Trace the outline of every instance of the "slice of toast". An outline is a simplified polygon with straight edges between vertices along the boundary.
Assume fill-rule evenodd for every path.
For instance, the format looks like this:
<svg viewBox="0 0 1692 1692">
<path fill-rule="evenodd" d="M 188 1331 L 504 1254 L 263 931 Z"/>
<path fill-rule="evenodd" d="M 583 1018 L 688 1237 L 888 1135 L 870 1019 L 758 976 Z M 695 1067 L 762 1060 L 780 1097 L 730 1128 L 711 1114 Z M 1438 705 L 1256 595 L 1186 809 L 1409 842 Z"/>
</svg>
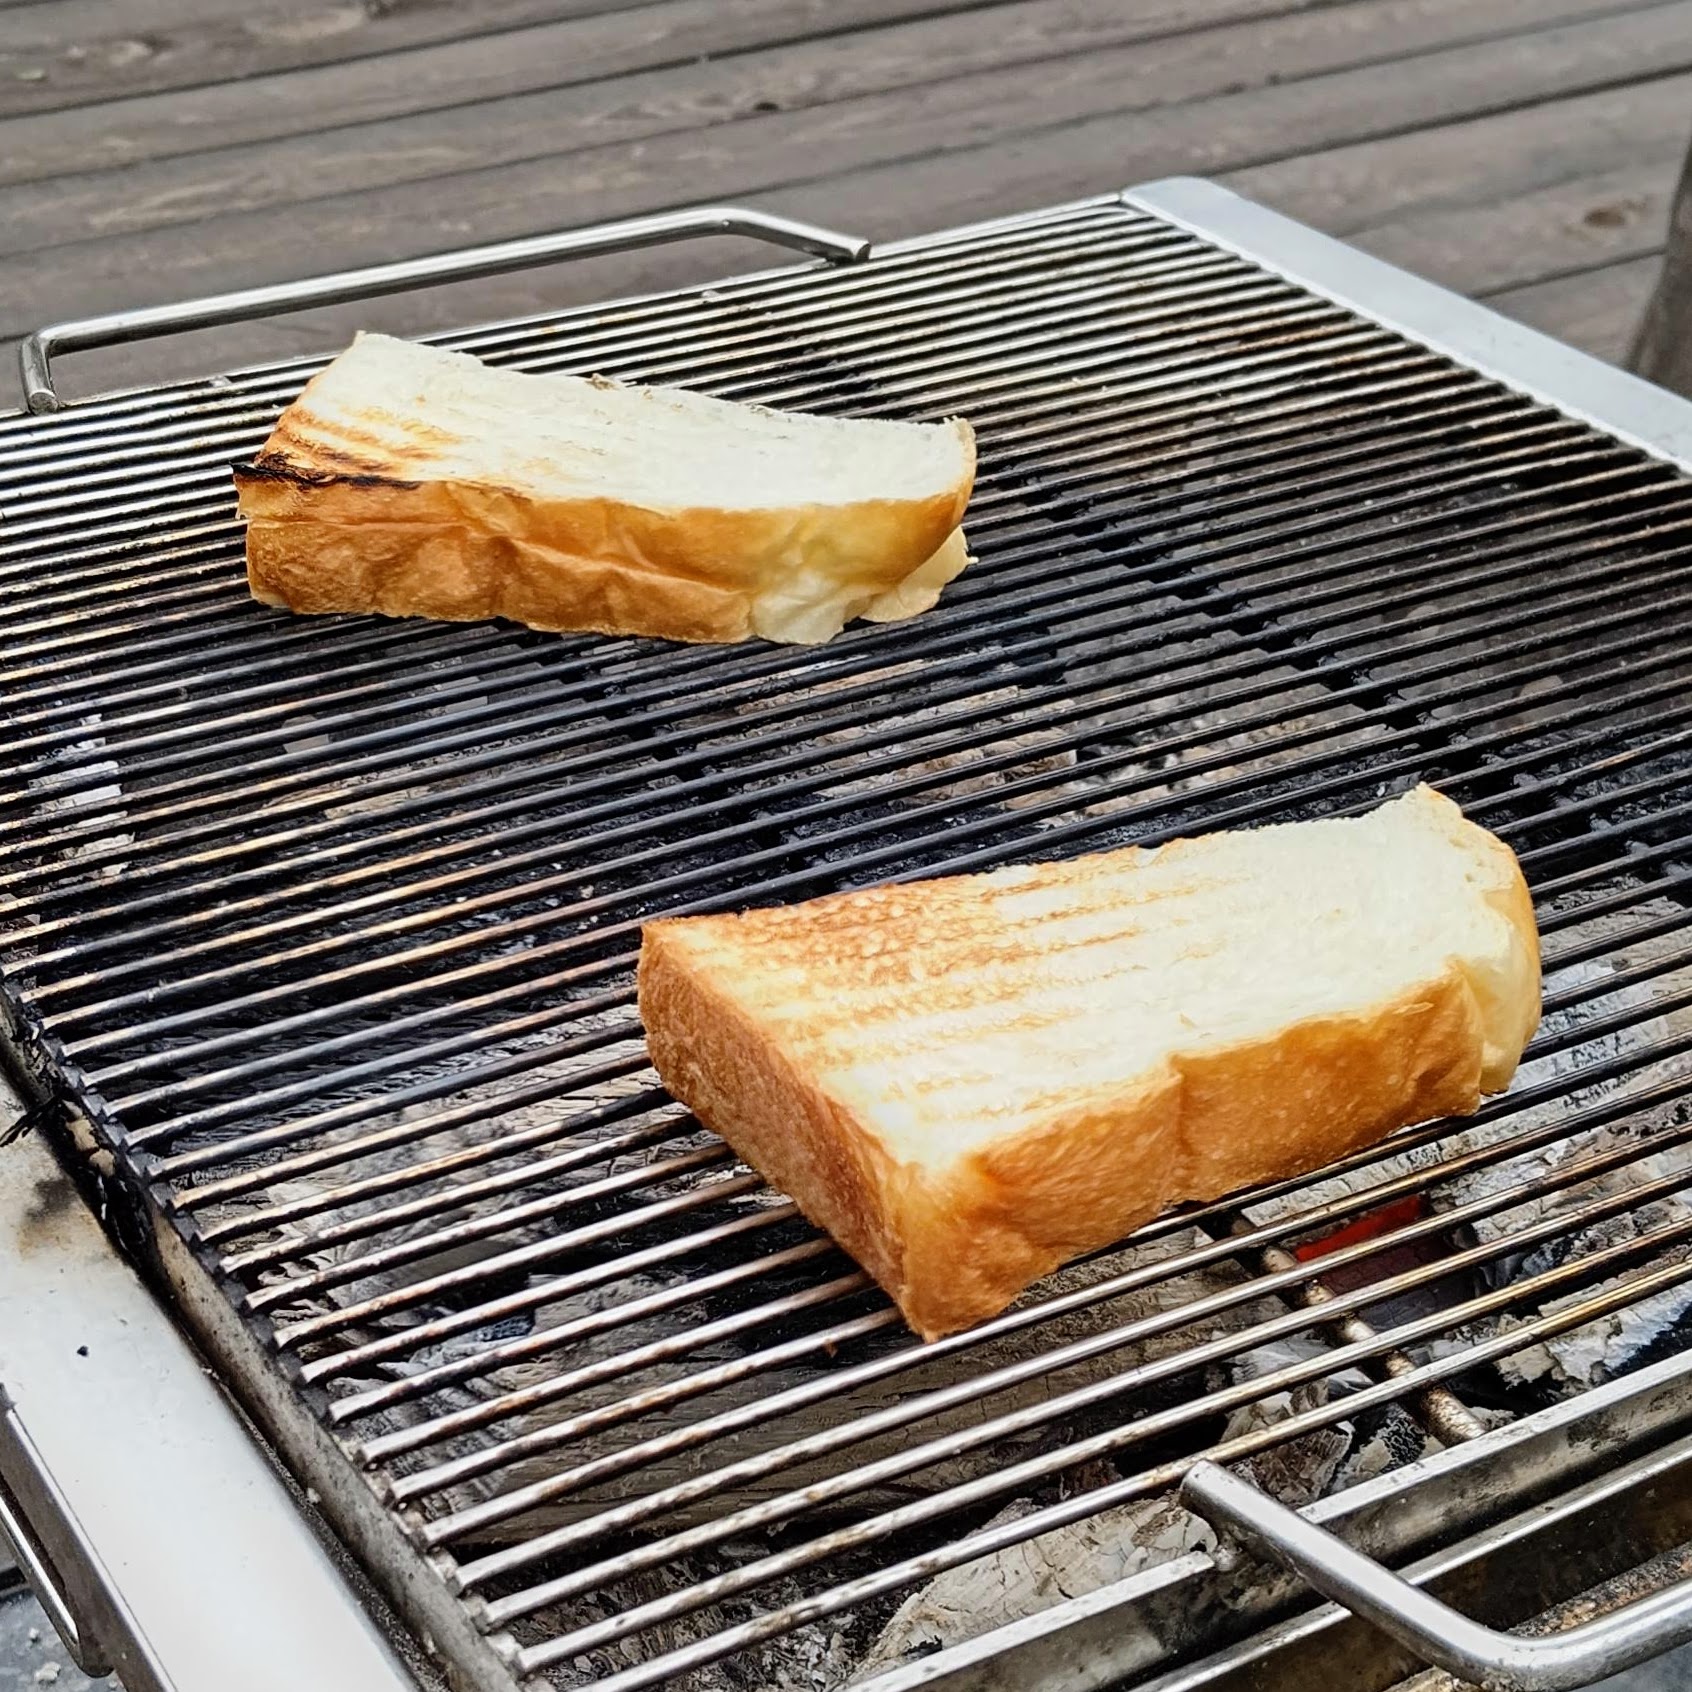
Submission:
<svg viewBox="0 0 1692 1692">
<path fill-rule="evenodd" d="M 258 457 L 234 468 L 240 513 L 248 520 L 248 581 L 256 598 L 303 612 L 355 612 L 462 620 L 504 617 L 541 629 L 648 635 L 687 641 L 826 641 L 856 616 L 890 620 L 924 611 L 969 560 L 960 525 L 973 485 L 975 458 L 970 426 L 830 418 L 742 405 L 689 392 L 492 368 L 465 354 L 363 334 L 286 409 Z"/>
<path fill-rule="evenodd" d="M 1168 845 L 828 897 L 787 909 L 654 921 L 643 933 L 638 992 L 652 1060 L 668 1088 L 876 1276 L 916 1331 L 930 1339 L 995 1315 L 1033 1280 L 1071 1257 L 1111 1243 L 1168 1207 L 1313 1169 L 1412 1121 L 1469 1111 L 1508 1082 L 1539 1016 L 1539 953 L 1531 900 L 1512 852 L 1423 786 L 1361 817 L 1220 833 Z"/>
</svg>

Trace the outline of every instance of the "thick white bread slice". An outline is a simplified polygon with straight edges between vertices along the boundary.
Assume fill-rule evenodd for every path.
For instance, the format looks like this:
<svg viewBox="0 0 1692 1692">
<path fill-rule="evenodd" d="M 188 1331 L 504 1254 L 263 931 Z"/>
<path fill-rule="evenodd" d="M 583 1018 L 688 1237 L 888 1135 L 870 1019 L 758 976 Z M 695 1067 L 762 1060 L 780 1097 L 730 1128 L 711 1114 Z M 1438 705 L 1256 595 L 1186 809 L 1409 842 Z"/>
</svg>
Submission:
<svg viewBox="0 0 1692 1692">
<path fill-rule="evenodd" d="M 365 612 L 462 620 L 501 616 L 544 629 L 651 635 L 693 641 L 825 641 L 857 615 L 889 620 L 925 611 L 969 559 L 959 526 L 974 483 L 974 442 L 970 426 L 827 418 L 726 402 L 690 392 L 494 369 L 465 354 L 363 334 L 286 409 L 256 460 L 234 468 L 241 512 L 248 520 L 248 580 L 256 598 L 304 612 Z"/>
<path fill-rule="evenodd" d="M 1045 864 L 829 897 L 791 908 L 652 922 L 643 934 L 638 993 L 652 1059 L 668 1088 L 876 1276 L 916 1330 L 929 1339 L 994 1315 L 1034 1279 L 1075 1255 L 1111 1243 L 1166 1208 L 1317 1167 L 1406 1123 L 1475 1109 L 1483 1093 L 1504 1088 L 1539 1017 L 1539 954 L 1531 900 L 1512 852 L 1423 786 L 1359 818 L 1274 826 Z"/>
</svg>

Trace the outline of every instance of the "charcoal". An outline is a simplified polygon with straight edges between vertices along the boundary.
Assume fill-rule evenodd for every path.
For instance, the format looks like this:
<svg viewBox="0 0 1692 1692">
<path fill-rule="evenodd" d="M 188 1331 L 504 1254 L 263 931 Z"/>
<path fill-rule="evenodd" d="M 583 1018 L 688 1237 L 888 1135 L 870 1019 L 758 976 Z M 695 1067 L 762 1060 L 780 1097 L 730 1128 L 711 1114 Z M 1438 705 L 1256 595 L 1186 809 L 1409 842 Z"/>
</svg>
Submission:
<svg viewBox="0 0 1692 1692">
<path fill-rule="evenodd" d="M 902 1330 L 890 1329 L 862 1349 L 841 1353 L 841 1365 L 892 1347 L 911 1349 L 911 1361 L 897 1373 L 742 1428 L 729 1443 L 734 1461 L 839 1427 L 992 1369 L 1043 1357 L 1056 1347 L 1241 1284 L 1242 1272 L 1226 1263 L 1202 1274 L 1177 1277 L 988 1341 L 955 1356 L 929 1359 Z M 870 1461 L 922 1441 L 972 1429 L 991 1416 L 1040 1405 L 1061 1391 L 1117 1376 L 1124 1370 L 1174 1354 L 1193 1342 L 1192 1331 L 1178 1328 L 1059 1369 L 1044 1370 L 989 1396 L 971 1397 L 889 1434 L 848 1445 L 843 1452 L 735 1484 L 662 1517 L 665 1528 L 689 1524 L 808 1485 L 846 1464 Z M 429 1506 L 433 1510 L 458 1509 L 575 1464 L 591 1462 L 688 1428 L 707 1416 L 755 1405 L 815 1378 L 817 1363 L 769 1370 L 580 1437 L 562 1451 L 457 1485 Z M 936 1462 L 835 1504 L 814 1503 L 808 1512 L 824 1520 L 837 1513 L 852 1517 L 950 1487 L 1075 1437 L 1077 1422 L 1039 1424 L 1027 1432 Z M 499 1423 L 495 1435 L 505 1439 L 545 1428 L 549 1422 L 683 1380 L 697 1371 L 743 1356 L 761 1337 L 755 1332 L 751 1343 L 738 1339 L 700 1348 Z M 591 1516 L 617 1500 L 651 1493 L 701 1472 L 698 1453 L 683 1449 L 645 1460 L 627 1476 L 596 1483 L 485 1532 L 496 1540 Z M 551 1356 L 478 1374 L 452 1393 L 395 1407 L 360 1428 L 366 1435 L 412 1426 L 423 1414 L 458 1408 L 547 1380 L 560 1362 Z M 1071 1267 L 1042 1282 L 1034 1297 L 1057 1297 L 1131 1268 L 1176 1260 L 1193 1242 L 1179 1234 Z M 619 1328 L 575 1342 L 565 1360 L 570 1367 L 619 1356 L 634 1342 L 690 1325 L 686 1310 L 669 1314 L 648 1334 Z M 604 1296 L 618 1302 L 669 1283 L 663 1279 L 548 1304 L 535 1318 L 537 1326 L 550 1326 L 592 1310 Z M 1262 1315 L 1247 1305 L 1206 1323 L 1206 1332 L 1235 1331 Z M 1183 1390 L 1176 1381 L 1126 1401 L 1149 1407 L 1177 1402 Z M 470 1436 L 430 1449 L 431 1461 L 479 1449 L 489 1436 Z M 476 1334 L 457 1342 L 471 1356 L 487 1339 Z"/>
</svg>

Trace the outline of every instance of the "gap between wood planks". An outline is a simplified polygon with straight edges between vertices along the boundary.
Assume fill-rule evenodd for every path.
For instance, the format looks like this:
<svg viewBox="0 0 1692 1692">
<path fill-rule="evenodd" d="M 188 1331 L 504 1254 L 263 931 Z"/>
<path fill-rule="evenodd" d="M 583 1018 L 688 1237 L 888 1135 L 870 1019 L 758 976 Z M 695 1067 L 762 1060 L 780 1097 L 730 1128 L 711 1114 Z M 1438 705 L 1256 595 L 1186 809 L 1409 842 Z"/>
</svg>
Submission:
<svg viewBox="0 0 1692 1692">
<path fill-rule="evenodd" d="M 752 197 L 787 210 L 885 237 L 1044 204 L 1159 174 L 1198 168 L 1335 232 L 1354 234 L 1408 215 L 1492 203 L 1574 182 L 1566 209 L 1575 209 L 1606 173 L 1638 166 L 1644 202 L 1624 215 L 1611 238 L 1602 224 L 1570 230 L 1559 224 L 1515 252 L 1517 287 L 1568 268 L 1572 250 L 1583 265 L 1636 248 L 1653 202 L 1683 149 L 1692 83 L 1677 75 L 1629 84 L 1642 64 L 1661 65 L 1660 38 L 1624 16 L 1615 27 L 1565 29 L 1489 49 L 1429 53 L 1393 66 L 1324 74 L 1284 88 L 1250 90 L 1159 112 L 1153 127 L 1110 116 L 779 185 Z M 335 348 L 358 322 L 380 321 L 401 332 L 673 283 L 722 271 L 713 255 L 683 250 L 637 255 L 594 267 L 477 285 L 472 305 L 428 296 L 294 319 L 177 344 L 128 350 L 105 382 L 205 368 L 204 352 L 219 366 Z M 665 185 L 696 159 L 719 174 L 706 180 L 713 196 L 746 181 L 746 155 L 710 147 L 711 136 L 683 135 L 632 170 L 626 148 L 593 149 L 574 178 L 576 216 L 553 218 L 561 224 L 670 202 Z M 267 239 L 298 230 L 297 220 L 221 219 L 194 231 L 214 287 L 252 280 Z M 493 211 L 522 210 L 525 230 L 546 221 L 509 171 L 473 174 L 502 188 Z M 207 232 L 221 224 L 254 243 L 251 260 L 212 251 Z M 371 256 L 393 256 L 432 245 L 410 228 Z M 132 254 L 147 238 L 126 237 L 61 254 L 81 260 L 105 247 Z M 1678 8 L 1657 7 L 1630 16 L 1673 22 L 1672 41 L 1687 35 Z M 42 272 L 58 300 L 80 263 Z M 111 271 L 130 304 L 139 260 Z M 1595 79 L 1599 92 L 1546 99 L 1547 91 Z M 368 244 L 393 224 L 368 219 L 353 232 Z M 1479 246 L 1497 245 L 1484 211 L 1471 227 Z M 168 269 L 171 249 L 152 240 L 158 263 Z M 1425 270 L 1414 248 L 1392 256 Z"/>
<path fill-rule="evenodd" d="M 1493 293 L 1486 302 L 1498 310 L 1612 363 L 1624 364 L 1660 271 L 1663 254 L 1659 251 L 1641 257 Z"/>
<path fill-rule="evenodd" d="M 154 298 L 298 273 L 299 231 L 309 227 L 313 269 L 332 269 L 411 252 L 629 214 L 674 202 L 676 182 L 688 184 L 687 199 L 795 191 L 877 167 L 886 172 L 874 216 L 850 219 L 878 237 L 1175 171 L 1220 171 L 1539 103 L 1559 95 L 1639 81 L 1692 59 L 1692 0 L 1669 4 L 1520 37 L 1482 41 L 1163 108 L 1152 125 L 1123 120 L 1120 80 L 1081 72 L 1060 92 L 1044 86 L 1030 96 L 1021 73 L 965 77 L 931 91 L 918 108 L 887 94 L 659 137 L 637 150 L 620 144 L 479 171 L 303 202 L 298 216 L 243 211 L 214 216 L 181 231 L 166 229 L 85 241 L 66 251 L 40 250 L 0 262 L 0 326 L 17 333 L 31 299 L 57 299 L 60 310 L 103 310 L 136 303 L 135 277 L 146 276 Z M 1419 8 L 1454 0 L 1385 0 L 1374 16 L 1420 18 Z M 807 198 L 808 214 L 822 221 L 847 222 L 833 192 Z M 938 171 L 954 176 L 946 192 L 918 185 Z M 960 193 L 955 168 L 977 175 Z"/>
<path fill-rule="evenodd" d="M 1543 24 L 1551 0 L 1352 0 L 1349 4 L 1189 34 L 1176 41 L 1050 56 L 1043 31 L 1008 36 L 989 50 L 929 36 L 926 24 L 856 35 L 820 58 L 813 42 L 740 59 L 709 74 L 693 67 L 252 146 L 0 189 L 0 243 L 10 253 L 41 252 L 54 245 L 453 176 L 754 119 L 766 105 L 817 115 L 789 126 L 788 147 L 856 153 L 829 162 L 848 165 L 907 151 L 925 134 L 938 149 L 973 137 L 1115 112 L 1189 103 L 1275 80 L 1287 82 L 1461 43 L 1516 38 L 1526 23 Z M 1590 0 L 1560 0 L 1588 31 L 1599 29 Z M 1641 44 L 1654 52 L 1661 38 L 1661 8 L 1651 8 Z M 1598 0 L 1620 28 L 1638 30 L 1615 0 Z M 1677 10 L 1675 24 L 1692 40 L 1692 11 Z M 919 99 L 934 110 L 920 122 L 912 107 Z M 901 94 L 901 80 L 924 85 Z"/>
<path fill-rule="evenodd" d="M 431 45 L 466 49 L 481 41 L 520 88 L 582 78 L 557 73 L 556 65 L 581 64 L 588 78 L 725 56 L 775 43 L 830 39 L 875 25 L 997 10 L 989 0 L 628 0 L 585 8 L 565 0 L 480 0 L 476 6 L 410 6 L 377 0 L 340 0 L 297 17 L 261 7 L 198 21 L 173 14 L 193 10 L 195 0 L 127 0 L 120 10 L 107 0 L 60 0 L 54 5 L 0 13 L 0 117 L 49 112 L 169 92 L 184 96 L 236 82 L 325 66 L 364 66 L 380 75 L 382 61 Z M 1201 23 L 1212 17 L 1269 14 L 1326 0 L 1199 0 L 1185 8 L 1176 0 L 1151 0 L 1129 24 L 1149 35 L 1180 32 L 1192 11 Z M 97 13 L 79 37 L 77 14 Z M 147 14 L 170 13 L 149 30 Z M 558 55 L 551 61 L 535 50 L 544 46 Z M 524 81 L 541 71 L 546 82 Z"/>
<path fill-rule="evenodd" d="M 820 30 L 810 8 L 774 0 L 659 0 L 635 12 L 573 19 L 164 94 L 124 95 L 93 104 L 0 119 L 0 183 L 27 181 L 491 102 L 685 65 L 694 88 L 710 88 L 723 68 L 772 48 L 793 47 L 826 79 L 835 61 L 866 46 L 896 72 L 891 83 L 937 79 L 948 56 L 956 70 L 1091 49 L 1186 35 L 1209 28 L 1308 10 L 1324 0 L 1139 0 L 1131 9 L 1118 0 L 1009 0 L 969 11 L 914 16 L 912 7 L 841 0 Z M 1616 0 L 1568 0 L 1569 15 L 1612 8 Z"/>
</svg>

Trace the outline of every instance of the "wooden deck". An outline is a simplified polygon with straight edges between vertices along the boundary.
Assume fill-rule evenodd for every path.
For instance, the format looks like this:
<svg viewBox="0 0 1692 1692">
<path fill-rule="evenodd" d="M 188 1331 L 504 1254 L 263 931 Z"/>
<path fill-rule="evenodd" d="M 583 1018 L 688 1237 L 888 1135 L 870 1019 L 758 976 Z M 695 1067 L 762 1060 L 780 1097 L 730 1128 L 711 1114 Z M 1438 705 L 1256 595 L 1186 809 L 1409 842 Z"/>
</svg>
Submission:
<svg viewBox="0 0 1692 1692">
<path fill-rule="evenodd" d="M 1207 175 L 1610 358 L 1620 357 L 1654 276 L 1669 194 L 1692 127 L 1692 0 L 1000 0 L 268 0 L 0 0 L 0 408 L 17 402 L 9 342 L 41 322 L 706 200 L 739 199 L 882 239 L 1037 206 L 1178 172 Z M 357 322 L 404 331 L 526 311 L 741 268 L 754 253 L 716 243 L 592 263 L 66 362 L 70 392 L 338 345 Z"/>
</svg>

